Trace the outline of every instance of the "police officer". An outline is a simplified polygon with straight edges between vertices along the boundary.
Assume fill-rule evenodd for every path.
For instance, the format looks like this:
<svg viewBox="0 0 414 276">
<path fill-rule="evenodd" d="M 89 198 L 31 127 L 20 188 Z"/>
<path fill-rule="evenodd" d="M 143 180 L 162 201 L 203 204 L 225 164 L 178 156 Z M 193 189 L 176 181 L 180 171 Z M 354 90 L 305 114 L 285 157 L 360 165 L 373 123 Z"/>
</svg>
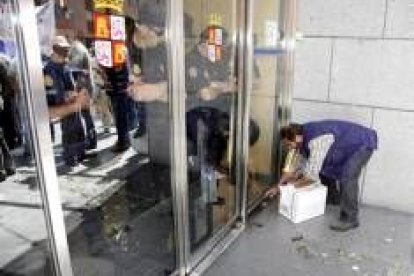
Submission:
<svg viewBox="0 0 414 276">
<path fill-rule="evenodd" d="M 46 63 L 44 67 L 44 80 L 46 88 L 50 117 L 53 119 L 60 119 L 62 134 L 63 157 L 67 166 L 75 166 L 84 158 L 86 145 L 87 143 L 80 113 L 83 110 L 89 110 L 89 99 L 86 88 L 76 93 L 73 81 L 70 74 L 70 71 L 66 65 L 68 53 L 70 46 L 65 37 L 61 36 L 56 36 L 53 41 L 53 52 L 50 58 Z"/>
</svg>

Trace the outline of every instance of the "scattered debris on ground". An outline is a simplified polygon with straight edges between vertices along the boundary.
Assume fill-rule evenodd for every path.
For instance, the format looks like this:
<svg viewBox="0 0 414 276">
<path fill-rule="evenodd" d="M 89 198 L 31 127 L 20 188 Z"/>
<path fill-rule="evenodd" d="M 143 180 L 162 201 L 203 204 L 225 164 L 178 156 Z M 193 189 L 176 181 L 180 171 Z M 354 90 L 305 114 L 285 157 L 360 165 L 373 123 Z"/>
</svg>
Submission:
<svg viewBox="0 0 414 276">
<path fill-rule="evenodd" d="M 291 238 L 292 243 L 293 242 L 297 242 L 303 240 L 304 238 L 302 233 L 299 233 L 297 234 Z"/>
</svg>

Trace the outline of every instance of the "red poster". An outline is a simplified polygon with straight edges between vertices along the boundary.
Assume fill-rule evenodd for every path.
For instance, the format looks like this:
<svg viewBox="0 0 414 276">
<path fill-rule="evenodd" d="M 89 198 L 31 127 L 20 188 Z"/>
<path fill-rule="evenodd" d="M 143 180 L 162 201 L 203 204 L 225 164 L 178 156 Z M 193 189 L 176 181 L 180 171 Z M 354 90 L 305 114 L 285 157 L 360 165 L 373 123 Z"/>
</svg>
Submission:
<svg viewBox="0 0 414 276">
<path fill-rule="evenodd" d="M 215 61 L 217 61 L 221 60 L 222 56 L 222 51 L 220 46 L 216 46 L 215 49 Z"/>
<path fill-rule="evenodd" d="M 112 44 L 113 52 L 113 62 L 114 66 L 121 65 L 125 63 L 126 63 L 126 54 L 127 56 L 126 46 L 124 42 L 113 42 Z"/>
<path fill-rule="evenodd" d="M 111 37 L 111 33 L 110 18 L 109 16 L 104 14 L 94 13 L 93 17 L 94 29 L 94 35 L 96 39 L 110 39 Z"/>
<path fill-rule="evenodd" d="M 215 44 L 215 28 L 210 27 L 209 29 L 208 27 L 208 44 Z"/>
</svg>

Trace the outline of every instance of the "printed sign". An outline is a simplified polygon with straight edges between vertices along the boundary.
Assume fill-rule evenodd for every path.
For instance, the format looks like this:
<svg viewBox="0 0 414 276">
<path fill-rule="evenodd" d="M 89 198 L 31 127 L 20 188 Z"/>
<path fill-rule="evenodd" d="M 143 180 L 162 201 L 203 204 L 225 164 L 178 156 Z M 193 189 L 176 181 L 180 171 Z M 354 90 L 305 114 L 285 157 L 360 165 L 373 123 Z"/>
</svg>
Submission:
<svg viewBox="0 0 414 276">
<path fill-rule="evenodd" d="M 208 52 L 208 58 L 211 62 L 215 62 L 216 60 L 216 46 L 214 45 L 208 45 L 208 49 L 207 54 Z"/>
<path fill-rule="evenodd" d="M 209 28 L 208 31 L 208 39 L 207 43 L 210 44 L 215 44 L 215 37 L 216 31 L 215 33 L 215 28 Z"/>
<path fill-rule="evenodd" d="M 102 14 L 94 13 L 93 19 L 94 25 L 94 34 L 95 38 L 100 39 L 110 39 L 111 37 L 110 20 L 108 15 Z"/>
<path fill-rule="evenodd" d="M 113 65 L 112 52 L 112 45 L 111 41 L 107 41 L 97 40 L 94 44 L 96 58 L 99 64 L 105 67 L 112 67 Z"/>
<path fill-rule="evenodd" d="M 95 0 L 93 1 L 94 5 L 94 9 L 110 9 L 117 12 L 122 13 L 123 11 L 124 4 L 124 0 Z"/>
<path fill-rule="evenodd" d="M 125 20 L 125 18 L 120 16 L 112 16 L 110 17 L 111 25 L 111 39 L 114 40 L 121 41 L 125 41 L 126 39 Z"/>
<path fill-rule="evenodd" d="M 217 61 L 222 59 L 222 51 L 221 47 L 217 46 L 215 50 L 215 58 Z"/>
<path fill-rule="evenodd" d="M 124 42 L 113 42 L 113 62 L 114 66 L 121 65 L 125 63 L 126 61 L 126 53 L 127 55 L 126 47 Z"/>
<path fill-rule="evenodd" d="M 216 28 L 215 31 L 215 45 L 220 46 L 224 45 L 223 44 L 223 32 L 221 28 Z"/>
</svg>

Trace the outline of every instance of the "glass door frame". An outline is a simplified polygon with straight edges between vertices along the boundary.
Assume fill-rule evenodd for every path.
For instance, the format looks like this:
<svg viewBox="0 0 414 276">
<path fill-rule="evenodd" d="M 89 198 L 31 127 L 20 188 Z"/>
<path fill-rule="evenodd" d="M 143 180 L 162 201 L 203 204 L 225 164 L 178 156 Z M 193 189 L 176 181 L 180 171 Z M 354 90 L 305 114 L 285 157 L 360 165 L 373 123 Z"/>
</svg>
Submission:
<svg viewBox="0 0 414 276">
<path fill-rule="evenodd" d="M 37 166 L 37 175 L 39 182 L 39 187 L 44 207 L 46 230 L 48 234 L 53 267 L 53 271 L 58 275 L 72 276 L 73 274 L 67 239 L 63 213 L 60 197 L 57 174 L 55 165 L 53 149 L 50 133 L 48 113 L 46 101 L 46 97 L 39 96 L 36 94 L 45 95 L 37 26 L 35 13 L 34 0 L 9 0 L 12 5 L 13 13 L 15 17 L 13 24 L 16 40 L 16 49 L 19 62 L 19 76 L 22 87 L 24 100 L 27 104 L 27 114 L 29 123 L 30 133 L 33 138 L 33 151 Z"/>
<path fill-rule="evenodd" d="M 273 137 L 275 137 L 273 142 L 272 163 L 275 164 L 273 173 L 277 178 L 279 177 L 277 169 L 282 161 L 279 134 L 280 127 L 285 125 L 290 121 L 292 102 L 292 91 L 295 53 L 296 31 L 296 11 L 297 0 L 280 0 L 279 23 L 281 28 L 284 32 L 282 42 L 283 55 L 278 56 L 275 91 L 280 91 L 277 100 L 275 117 L 279 127 L 274 127 Z M 245 15 L 246 25 L 245 32 L 246 36 L 245 41 L 245 55 L 244 92 L 243 97 L 244 101 L 243 106 L 243 132 L 242 147 L 243 165 L 241 169 L 242 180 L 241 211 L 241 221 L 245 225 L 249 213 L 258 206 L 265 199 L 262 197 L 257 200 L 250 206 L 248 204 L 248 176 L 249 144 L 249 121 L 251 110 L 251 95 L 253 91 L 253 70 L 252 72 L 254 57 L 253 24 L 254 20 L 254 0 L 246 0 L 246 11 Z"/>
<path fill-rule="evenodd" d="M 190 248 L 189 211 L 187 171 L 187 163 L 180 160 L 187 160 L 186 144 L 185 101 L 186 96 L 184 54 L 185 45 L 184 34 L 184 0 L 170 0 L 168 8 L 168 26 L 167 39 L 169 46 L 169 59 L 170 93 L 173 93 L 171 111 L 171 116 L 173 123 L 172 137 L 173 159 L 181 161 L 179 163 L 172 160 L 173 168 L 173 188 L 175 213 L 176 233 L 184 233 L 176 236 L 177 259 L 178 268 L 177 272 L 181 275 L 187 275 L 197 267 L 203 270 L 223 251 L 215 250 L 226 237 L 230 237 L 228 244 L 243 231 L 244 227 L 239 223 L 242 212 L 241 208 L 242 184 L 241 172 L 242 164 L 241 146 L 242 138 L 241 133 L 242 120 L 243 86 L 239 86 L 236 97 L 238 104 L 237 108 L 236 137 L 235 142 L 236 154 L 235 158 L 236 166 L 236 208 L 234 216 L 198 250 L 192 254 Z M 245 1 L 231 0 L 236 9 L 237 29 L 232 41 L 238 46 L 238 56 L 239 68 L 237 74 L 239 81 L 244 78 L 243 54 L 244 40 L 244 7 Z"/>
</svg>

